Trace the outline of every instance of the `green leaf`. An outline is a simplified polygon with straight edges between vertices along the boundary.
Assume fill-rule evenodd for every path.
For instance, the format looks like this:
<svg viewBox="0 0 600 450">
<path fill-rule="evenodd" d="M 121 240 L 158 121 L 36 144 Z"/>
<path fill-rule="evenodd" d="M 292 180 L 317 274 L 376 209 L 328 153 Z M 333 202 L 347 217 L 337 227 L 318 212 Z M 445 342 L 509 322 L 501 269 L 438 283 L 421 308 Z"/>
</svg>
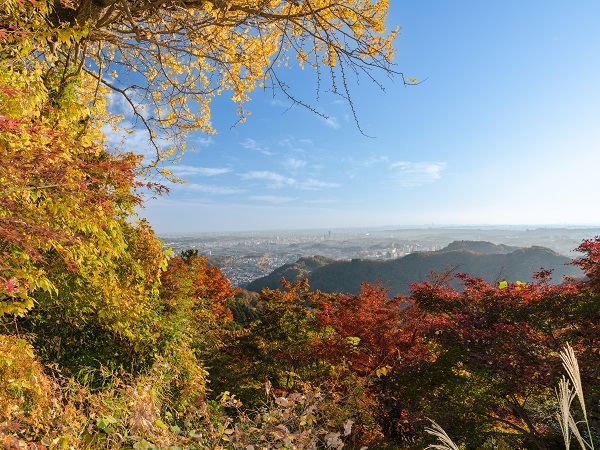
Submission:
<svg viewBox="0 0 600 450">
<path fill-rule="evenodd" d="M 68 435 L 62 436 L 59 440 L 59 448 L 62 449 L 66 450 L 70 448 L 69 443 L 70 440 L 72 436 L 67 434 Z"/>
<path fill-rule="evenodd" d="M 151 442 L 147 441 L 144 439 L 141 440 L 133 445 L 133 448 L 137 450 L 148 450 L 153 449 L 156 447 Z"/>
<path fill-rule="evenodd" d="M 346 337 L 345 340 L 346 342 L 354 347 L 357 347 L 359 344 L 361 339 L 358 337 Z"/>
<path fill-rule="evenodd" d="M 376 369 L 376 375 L 379 379 L 380 378 L 387 375 L 387 369 L 386 367 L 383 367 Z"/>
<path fill-rule="evenodd" d="M 112 416 L 108 415 L 101 418 L 98 418 L 96 424 L 99 429 L 104 432 L 108 434 L 112 433 L 114 431 L 110 426 L 111 424 L 115 424 L 119 421 Z"/>
<path fill-rule="evenodd" d="M 115 424 L 119 422 L 117 419 L 110 415 L 106 416 L 105 415 L 104 419 L 107 423 L 111 424 Z"/>
</svg>

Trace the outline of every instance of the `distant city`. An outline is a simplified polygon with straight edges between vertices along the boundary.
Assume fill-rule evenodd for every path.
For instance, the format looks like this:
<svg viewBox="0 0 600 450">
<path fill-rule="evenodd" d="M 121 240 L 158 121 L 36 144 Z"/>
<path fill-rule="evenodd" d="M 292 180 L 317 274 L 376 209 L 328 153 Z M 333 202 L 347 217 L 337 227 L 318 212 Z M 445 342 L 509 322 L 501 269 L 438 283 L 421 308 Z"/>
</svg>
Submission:
<svg viewBox="0 0 600 450">
<path fill-rule="evenodd" d="M 207 233 L 168 235 L 161 236 L 166 248 L 172 248 L 176 255 L 188 249 L 198 250 L 199 254 L 207 257 L 211 264 L 218 266 L 234 286 L 244 287 L 253 280 L 266 275 L 282 265 L 295 262 L 301 257 L 319 255 L 341 260 L 358 259 L 395 259 L 411 253 L 438 250 L 457 240 L 484 241 L 522 247 L 539 246 L 546 247 L 570 258 L 577 257 L 573 250 L 585 239 L 600 235 L 600 227 L 557 228 L 493 227 L 465 227 L 386 229 L 348 229 L 273 231 L 237 233 Z"/>
</svg>

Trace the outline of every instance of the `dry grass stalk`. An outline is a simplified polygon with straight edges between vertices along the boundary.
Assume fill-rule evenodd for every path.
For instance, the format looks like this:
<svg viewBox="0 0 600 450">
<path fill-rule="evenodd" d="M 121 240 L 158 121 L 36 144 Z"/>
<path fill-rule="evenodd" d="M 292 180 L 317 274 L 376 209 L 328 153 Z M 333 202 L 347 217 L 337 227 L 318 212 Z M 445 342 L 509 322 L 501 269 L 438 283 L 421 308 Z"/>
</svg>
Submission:
<svg viewBox="0 0 600 450">
<path fill-rule="evenodd" d="M 565 441 L 566 449 L 569 450 L 570 442 L 570 431 L 572 431 L 582 449 L 583 450 L 589 449 L 594 450 L 594 445 L 592 437 L 584 399 L 583 390 L 577 358 L 571 346 L 567 343 L 566 347 L 560 352 L 560 356 L 563 366 L 569 377 L 570 381 L 573 385 L 573 390 L 568 382 L 564 377 L 559 384 L 557 395 L 559 406 L 559 420 Z M 570 411 L 571 403 L 576 396 L 578 398 L 584 418 L 583 422 L 586 423 L 589 442 L 584 440 Z"/>
<path fill-rule="evenodd" d="M 556 392 L 559 409 L 557 413 L 557 419 L 558 419 L 565 444 L 565 449 L 569 450 L 571 442 L 571 432 L 575 437 L 583 450 L 587 449 L 586 448 L 584 441 L 570 410 L 572 402 L 577 395 L 574 389 L 572 389 L 569 381 L 564 376 L 559 383 L 558 389 Z"/>
<path fill-rule="evenodd" d="M 580 403 L 584 415 L 584 419 L 587 423 L 587 414 L 584 399 L 583 392 L 578 363 L 574 351 L 568 343 L 560 355 L 563 365 L 563 366 L 573 384 L 575 392 Z"/>
<path fill-rule="evenodd" d="M 593 439 L 588 418 L 583 394 L 583 390 L 577 358 L 571 346 L 568 343 L 560 354 L 564 369 L 568 373 L 569 381 L 563 376 L 559 383 L 556 393 L 558 404 L 558 411 L 556 415 L 559 422 L 565 444 L 565 449 L 570 450 L 571 441 L 571 437 L 574 436 L 582 450 L 595 450 Z M 451 450 L 459 450 L 446 433 L 436 422 L 430 419 L 432 426 L 425 429 L 426 432 L 438 438 L 441 444 L 433 444 L 428 446 L 427 449 Z M 589 442 L 584 439 L 579 430 L 578 424 L 571 413 L 571 405 L 576 396 L 580 404 L 584 419 L 583 422 L 587 427 L 587 434 Z"/>
<path fill-rule="evenodd" d="M 133 388 L 130 393 L 131 401 L 133 409 L 131 416 L 129 420 L 130 424 L 130 433 L 133 435 L 150 433 L 154 429 L 154 425 L 160 418 L 160 410 L 156 404 L 154 399 L 148 390 L 143 389 Z"/>
<path fill-rule="evenodd" d="M 425 431 L 431 435 L 437 437 L 441 444 L 432 444 L 427 447 L 427 449 L 450 450 L 459 450 L 459 447 L 454 443 L 441 426 L 434 421 L 430 419 L 432 426 L 430 427 L 426 427 Z"/>
<path fill-rule="evenodd" d="M 572 417 L 570 410 L 572 402 L 576 395 L 571 389 L 569 381 L 563 376 L 559 383 L 556 393 L 559 409 L 556 415 L 560 425 L 565 444 L 565 449 L 570 450 L 571 435 L 570 424 Z"/>
</svg>

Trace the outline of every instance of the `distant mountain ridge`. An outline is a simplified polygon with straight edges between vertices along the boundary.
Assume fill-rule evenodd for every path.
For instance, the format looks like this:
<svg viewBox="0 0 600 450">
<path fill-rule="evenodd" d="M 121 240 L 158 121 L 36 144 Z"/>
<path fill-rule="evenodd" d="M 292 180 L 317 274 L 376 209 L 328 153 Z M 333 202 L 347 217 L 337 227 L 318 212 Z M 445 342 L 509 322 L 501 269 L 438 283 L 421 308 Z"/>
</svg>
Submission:
<svg viewBox="0 0 600 450">
<path fill-rule="evenodd" d="M 517 246 L 510 246 L 503 244 L 495 244 L 485 241 L 456 240 L 438 252 L 458 251 L 460 250 L 471 251 L 484 254 L 507 254 L 522 248 Z"/>
<path fill-rule="evenodd" d="M 559 284 L 564 276 L 580 276 L 581 272 L 577 267 L 567 264 L 572 260 L 545 247 L 536 246 L 525 248 L 494 244 L 483 241 L 454 241 L 441 250 L 435 251 L 413 253 L 400 258 L 389 260 L 367 260 L 363 259 L 339 260 L 318 256 L 301 258 L 295 263 L 285 265 L 275 270 L 270 274 L 255 280 L 247 286 L 247 290 L 259 292 L 266 287 L 273 289 L 281 287 L 281 278 L 291 281 L 308 278 L 311 289 L 330 293 L 337 292 L 354 294 L 360 292 L 360 284 L 365 281 L 375 283 L 380 280 L 383 285 L 389 289 L 391 295 L 410 293 L 410 284 L 425 281 L 432 272 L 442 273 L 448 271 L 467 273 L 473 276 L 482 278 L 491 283 L 504 280 L 511 282 L 521 281 L 526 282 L 532 280 L 532 275 L 543 269 L 552 271 L 552 283 Z"/>
</svg>

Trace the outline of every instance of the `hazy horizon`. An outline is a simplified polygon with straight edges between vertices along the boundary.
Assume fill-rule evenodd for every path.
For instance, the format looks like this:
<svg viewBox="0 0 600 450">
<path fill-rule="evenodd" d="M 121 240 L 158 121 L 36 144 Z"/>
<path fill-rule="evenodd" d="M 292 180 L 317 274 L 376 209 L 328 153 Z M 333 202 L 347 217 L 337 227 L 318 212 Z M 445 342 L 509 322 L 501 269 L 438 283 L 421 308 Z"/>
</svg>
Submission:
<svg viewBox="0 0 600 450">
<path fill-rule="evenodd" d="M 574 224 L 445 224 L 397 225 L 389 224 L 391 225 L 369 226 L 321 227 L 297 228 L 248 229 L 200 230 L 173 231 L 163 230 L 156 230 L 157 235 L 162 236 L 190 235 L 201 234 L 215 235 L 224 234 L 239 234 L 306 233 L 341 232 L 339 233 L 364 232 L 425 231 L 479 230 L 490 231 L 527 231 L 548 230 L 548 231 L 565 229 L 566 230 L 594 230 L 600 234 L 600 224 L 596 225 Z"/>
</svg>

